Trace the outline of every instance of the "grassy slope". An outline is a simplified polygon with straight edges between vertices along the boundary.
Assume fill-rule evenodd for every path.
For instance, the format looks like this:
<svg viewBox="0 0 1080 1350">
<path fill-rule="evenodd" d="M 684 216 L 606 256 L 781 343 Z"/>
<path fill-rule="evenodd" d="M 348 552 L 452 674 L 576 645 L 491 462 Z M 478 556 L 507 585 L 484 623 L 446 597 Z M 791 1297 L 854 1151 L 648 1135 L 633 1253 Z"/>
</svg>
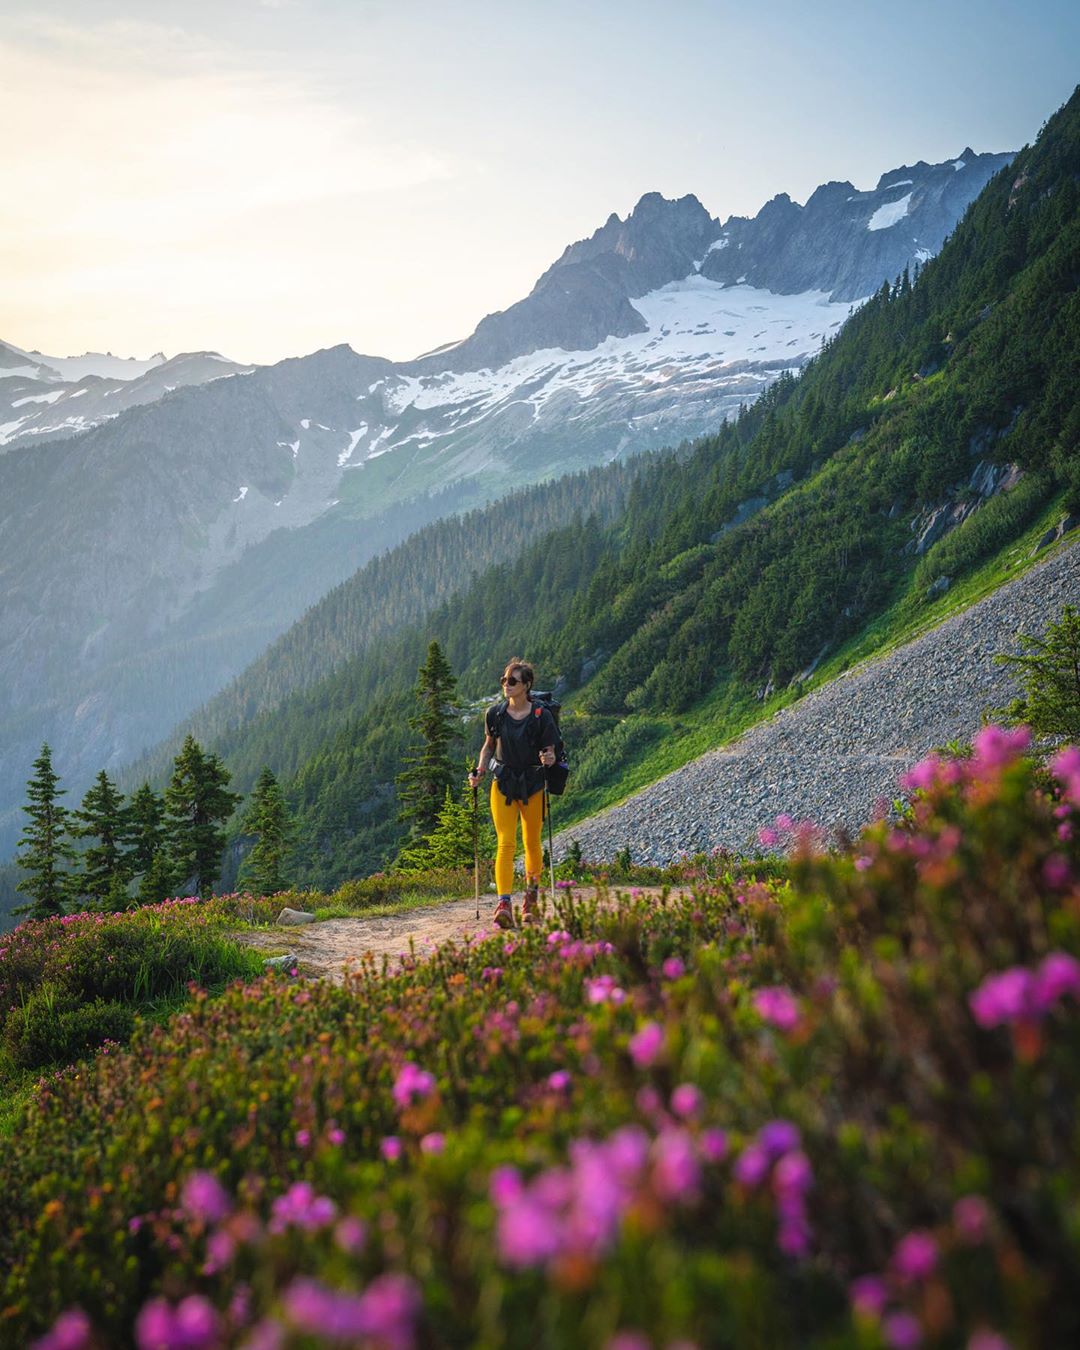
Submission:
<svg viewBox="0 0 1080 1350">
<path fill-rule="evenodd" d="M 734 681 L 727 682 L 697 707 L 672 717 L 632 714 L 625 719 L 626 727 L 664 725 L 664 735 L 657 744 L 651 737 L 641 752 L 626 759 L 616 782 L 571 795 L 552 817 L 558 829 L 568 828 L 605 808 L 621 802 L 708 751 L 730 743 L 751 728 L 860 663 L 880 657 L 936 627 L 1049 556 L 1051 549 L 1032 556 L 1036 541 L 1062 517 L 1061 501 L 1059 497 L 1024 534 L 929 605 L 910 574 L 888 608 L 855 636 L 832 653 L 803 685 L 783 688 L 762 703 Z M 566 731 L 572 739 L 573 716 L 568 708 Z"/>
</svg>

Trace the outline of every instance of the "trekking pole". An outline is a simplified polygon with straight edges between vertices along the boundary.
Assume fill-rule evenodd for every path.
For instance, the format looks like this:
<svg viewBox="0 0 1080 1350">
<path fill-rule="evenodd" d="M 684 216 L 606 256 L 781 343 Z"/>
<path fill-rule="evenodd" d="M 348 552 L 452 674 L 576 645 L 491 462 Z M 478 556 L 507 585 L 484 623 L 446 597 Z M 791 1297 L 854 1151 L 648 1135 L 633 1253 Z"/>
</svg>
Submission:
<svg viewBox="0 0 1080 1350">
<path fill-rule="evenodd" d="M 474 852 L 474 880 L 476 911 L 476 919 L 479 923 L 480 915 L 480 908 L 479 904 L 480 892 L 478 840 L 478 787 L 472 786 L 472 795 L 473 834 Z"/>
<path fill-rule="evenodd" d="M 548 824 L 549 852 L 549 861 L 552 907 L 554 911 L 556 899 L 554 871 L 553 846 L 553 833 L 551 820 L 550 793 L 545 779 L 544 794 L 544 806 Z"/>
</svg>

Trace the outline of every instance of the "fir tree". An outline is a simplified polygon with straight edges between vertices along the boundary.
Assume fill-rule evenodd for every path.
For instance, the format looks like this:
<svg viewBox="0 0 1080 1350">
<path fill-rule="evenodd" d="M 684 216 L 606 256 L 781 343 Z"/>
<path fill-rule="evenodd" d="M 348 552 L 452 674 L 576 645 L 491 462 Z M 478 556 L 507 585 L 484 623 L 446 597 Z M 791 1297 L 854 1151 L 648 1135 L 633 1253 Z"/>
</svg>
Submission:
<svg viewBox="0 0 1080 1350">
<path fill-rule="evenodd" d="M 1011 666 L 1018 671 L 1025 692 L 1003 709 L 993 710 L 992 714 L 1014 724 L 1027 723 L 1037 737 L 1061 737 L 1071 742 L 1080 742 L 1080 612 L 1066 604 L 1059 622 L 1050 624 L 1044 636 L 1019 635 L 1021 654 L 998 656 L 997 663 Z"/>
<path fill-rule="evenodd" d="M 80 808 L 72 813 L 75 823 L 70 832 L 77 838 L 95 841 L 80 855 L 81 870 L 72 876 L 71 893 L 98 909 L 126 908 L 126 886 L 131 877 L 125 845 L 129 828 L 129 812 L 123 798 L 103 769 L 84 797 Z"/>
<path fill-rule="evenodd" d="M 27 875 L 18 882 L 17 889 L 31 897 L 31 903 L 13 911 L 37 919 L 63 913 L 69 878 L 61 866 L 74 858 L 74 852 L 67 837 L 67 810 L 56 800 L 66 792 L 58 787 L 59 779 L 52 767 L 50 746 L 44 743 L 27 786 L 29 802 L 23 809 L 30 818 L 20 838 L 16 861 Z"/>
<path fill-rule="evenodd" d="M 177 885 L 176 873 L 168 853 L 163 847 L 154 855 L 148 868 L 142 873 L 137 893 L 137 900 L 140 905 L 158 904 L 167 898 Z"/>
<path fill-rule="evenodd" d="M 247 835 L 255 837 L 255 842 L 240 871 L 240 883 L 262 896 L 271 895 L 288 888 L 285 869 L 290 848 L 293 826 L 281 787 L 271 769 L 264 767 L 257 782 L 249 807 L 241 822 L 241 829 Z"/>
<path fill-rule="evenodd" d="M 155 793 L 147 781 L 132 796 L 128 809 L 129 824 L 128 839 L 130 850 L 127 861 L 131 876 L 141 876 L 151 869 L 156 855 L 165 847 L 165 833 L 164 829 L 165 811 L 161 797 Z"/>
<path fill-rule="evenodd" d="M 180 882 L 190 881 L 196 891 L 205 898 L 211 894 L 213 884 L 219 874 L 226 841 L 224 826 L 241 797 L 227 789 L 231 775 L 216 754 L 203 751 L 190 732 L 174 762 L 174 772 L 165 793 L 166 821 L 169 839 L 169 859 L 172 875 Z"/>
<path fill-rule="evenodd" d="M 473 813 L 470 791 L 466 788 L 467 797 L 456 800 L 447 786 L 434 830 L 420 842 L 402 849 L 393 866 L 400 870 L 425 870 L 431 868 L 453 868 L 471 866 L 474 861 Z M 494 844 L 488 813 L 484 812 L 483 826 L 478 828 L 479 854 L 485 858 L 490 856 Z"/>
<path fill-rule="evenodd" d="M 413 838 L 428 836 L 435 828 L 444 796 L 461 775 L 450 753 L 452 746 L 460 737 L 456 699 L 456 680 L 438 642 L 433 639 L 429 645 L 426 660 L 419 670 L 414 695 L 420 706 L 419 711 L 408 719 L 408 725 L 422 736 L 422 746 L 406 759 L 407 767 L 396 779 L 402 808 L 399 819 L 413 823 Z"/>
</svg>

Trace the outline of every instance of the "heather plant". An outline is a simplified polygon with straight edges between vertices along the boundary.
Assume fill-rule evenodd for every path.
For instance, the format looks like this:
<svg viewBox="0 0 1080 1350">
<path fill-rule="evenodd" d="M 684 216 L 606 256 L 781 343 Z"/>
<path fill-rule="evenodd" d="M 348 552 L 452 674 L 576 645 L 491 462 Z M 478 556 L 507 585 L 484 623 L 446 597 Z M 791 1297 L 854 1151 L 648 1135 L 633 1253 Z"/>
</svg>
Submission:
<svg viewBox="0 0 1080 1350">
<path fill-rule="evenodd" d="M 910 816 L 871 825 L 847 852 L 826 853 L 814 827 L 781 818 L 775 830 L 789 852 L 784 878 L 728 871 L 679 894 L 562 895 L 552 927 L 492 935 L 363 965 L 342 986 L 269 977 L 205 997 L 79 1072 L 44 1080 L 18 1120 L 19 1147 L 1 1156 L 0 1344 L 62 1346 L 389 1346 L 810 1347 L 856 1350 L 923 1345 L 944 1350 L 1069 1346 L 1080 1338 L 1076 1120 L 1080 1095 L 1080 749 L 1061 752 L 1041 779 L 1024 757 L 1027 733 L 985 728 L 964 760 L 930 756 L 909 775 Z"/>
<path fill-rule="evenodd" d="M 230 980 L 255 974 L 261 966 L 258 956 L 225 936 L 226 925 L 235 924 L 238 897 L 224 897 L 216 901 L 178 900 L 119 914 L 86 913 L 28 922 L 0 938 L 0 1032 L 12 1068 L 21 1069 L 49 1064 L 66 1064 L 105 1040 L 126 1041 L 132 1029 L 134 1012 L 185 999 L 190 984 L 221 988 Z"/>
</svg>

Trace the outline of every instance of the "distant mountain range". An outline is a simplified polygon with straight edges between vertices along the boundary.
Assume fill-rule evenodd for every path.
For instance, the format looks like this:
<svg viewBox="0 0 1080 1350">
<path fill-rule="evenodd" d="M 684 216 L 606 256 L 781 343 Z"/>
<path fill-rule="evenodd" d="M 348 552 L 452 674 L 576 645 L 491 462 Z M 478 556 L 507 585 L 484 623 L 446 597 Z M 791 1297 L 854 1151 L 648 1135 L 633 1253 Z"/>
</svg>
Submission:
<svg viewBox="0 0 1080 1350">
<path fill-rule="evenodd" d="M 589 239 L 570 245 L 521 302 L 483 320 L 467 339 L 405 364 L 357 354 L 345 346 L 251 370 L 207 352 L 131 364 L 108 356 L 55 359 L 0 343 L 0 817 L 11 826 L 33 756 L 43 737 L 51 741 L 59 769 L 78 790 L 98 768 L 126 762 L 226 683 L 309 605 L 374 555 L 432 518 L 495 498 L 517 486 L 702 434 L 753 400 L 783 371 L 798 371 L 842 325 L 855 302 L 930 257 L 989 179 L 1013 156 L 964 152 L 954 161 L 892 170 L 868 193 L 845 183 L 820 187 L 802 208 L 781 194 L 751 219 L 715 220 L 693 195 L 673 201 L 648 193 L 625 220 L 614 215 Z M 0 851 L 13 834 L 0 826 Z"/>
</svg>

